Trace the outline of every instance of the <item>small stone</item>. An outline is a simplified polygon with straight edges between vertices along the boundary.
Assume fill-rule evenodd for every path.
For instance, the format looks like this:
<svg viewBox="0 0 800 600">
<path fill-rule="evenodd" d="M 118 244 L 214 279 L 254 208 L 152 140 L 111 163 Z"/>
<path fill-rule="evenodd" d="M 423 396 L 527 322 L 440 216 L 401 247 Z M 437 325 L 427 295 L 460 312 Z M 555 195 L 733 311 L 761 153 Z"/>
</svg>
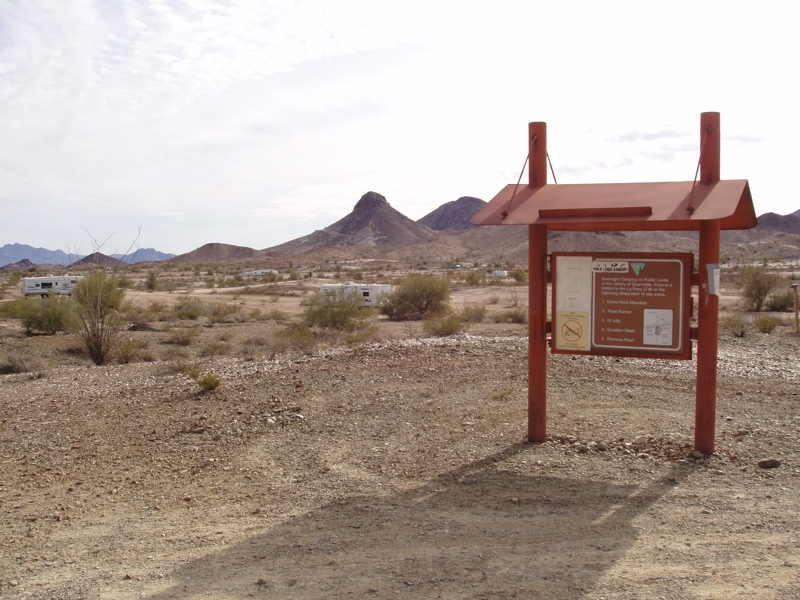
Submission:
<svg viewBox="0 0 800 600">
<path fill-rule="evenodd" d="M 292 578 L 287 581 L 287 585 L 291 587 L 292 586 L 296 585 L 298 583 L 298 579 L 294 578 Z"/>
<path fill-rule="evenodd" d="M 693 450 L 691 454 L 692 457 L 696 459 L 700 459 L 705 458 L 704 454 L 698 450 Z"/>
<path fill-rule="evenodd" d="M 608 445 L 604 442 L 598 442 L 596 446 L 597 450 L 600 451 L 605 451 L 608 449 Z"/>
<path fill-rule="evenodd" d="M 12 587 L 14 587 L 18 586 L 18 580 L 14 579 L 13 579 L 9 581 L 9 585 Z"/>
<path fill-rule="evenodd" d="M 764 459 L 757 462 L 759 467 L 764 469 L 775 468 L 781 466 L 781 461 L 776 459 Z"/>
</svg>

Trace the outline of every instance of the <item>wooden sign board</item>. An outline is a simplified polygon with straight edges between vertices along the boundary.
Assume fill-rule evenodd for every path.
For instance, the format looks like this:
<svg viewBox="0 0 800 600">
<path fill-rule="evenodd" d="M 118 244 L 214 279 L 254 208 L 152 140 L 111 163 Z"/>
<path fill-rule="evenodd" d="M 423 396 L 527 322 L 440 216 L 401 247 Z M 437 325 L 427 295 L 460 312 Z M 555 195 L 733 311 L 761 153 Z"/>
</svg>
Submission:
<svg viewBox="0 0 800 600">
<path fill-rule="evenodd" d="M 682 359 L 691 359 L 692 346 L 690 338 L 692 253 L 569 253 L 552 253 L 552 322 L 551 351 L 557 353 L 587 354 Z"/>
</svg>

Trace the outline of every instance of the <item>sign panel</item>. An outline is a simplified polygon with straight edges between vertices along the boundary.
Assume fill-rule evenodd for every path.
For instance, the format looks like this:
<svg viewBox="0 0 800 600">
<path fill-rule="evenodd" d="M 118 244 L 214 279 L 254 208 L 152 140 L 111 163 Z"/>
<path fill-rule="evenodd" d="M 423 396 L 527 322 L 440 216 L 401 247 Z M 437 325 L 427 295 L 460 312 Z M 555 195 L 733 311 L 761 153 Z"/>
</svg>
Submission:
<svg viewBox="0 0 800 600">
<path fill-rule="evenodd" d="M 691 303 L 690 286 L 693 257 L 688 253 L 648 253 L 640 254 L 618 253 L 554 253 L 552 257 L 553 279 L 553 310 L 551 346 L 553 352 L 691 359 L 690 323 Z"/>
</svg>

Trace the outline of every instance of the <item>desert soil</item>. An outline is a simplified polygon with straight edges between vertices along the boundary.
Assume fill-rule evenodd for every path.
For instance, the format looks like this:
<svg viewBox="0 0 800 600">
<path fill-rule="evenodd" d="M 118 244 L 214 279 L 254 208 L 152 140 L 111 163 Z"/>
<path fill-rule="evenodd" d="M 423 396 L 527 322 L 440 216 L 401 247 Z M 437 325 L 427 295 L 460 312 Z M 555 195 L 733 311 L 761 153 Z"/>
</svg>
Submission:
<svg viewBox="0 0 800 600">
<path fill-rule="evenodd" d="M 205 393 L 170 361 L 96 367 L 77 356 L 72 364 L 53 364 L 47 344 L 75 345 L 66 335 L 27 339 L 14 321 L 0 326 L 0 352 L 37 353 L 48 366 L 40 373 L 0 375 L 0 598 L 60 599 L 339 598 L 496 598 L 677 599 L 800 598 L 799 494 L 800 490 L 800 339 L 784 327 L 773 333 L 721 338 L 715 454 L 693 458 L 695 362 L 553 356 L 549 358 L 548 442 L 526 443 L 526 340 L 523 330 L 475 328 L 466 335 L 437 339 L 392 337 L 354 347 L 330 347 L 310 355 L 206 357 L 197 364 L 221 377 L 221 387 Z M 257 332 L 259 324 L 245 323 L 210 327 L 230 346 Z M 779 466 L 760 468 L 764 459 L 773 459 Z"/>
</svg>

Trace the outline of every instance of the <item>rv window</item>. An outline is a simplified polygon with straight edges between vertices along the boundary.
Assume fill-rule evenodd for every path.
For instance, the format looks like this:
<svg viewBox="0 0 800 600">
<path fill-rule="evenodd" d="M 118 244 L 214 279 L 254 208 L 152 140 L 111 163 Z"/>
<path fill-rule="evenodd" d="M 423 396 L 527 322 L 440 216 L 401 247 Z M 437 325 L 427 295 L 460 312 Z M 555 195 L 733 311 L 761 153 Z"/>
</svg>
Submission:
<svg viewBox="0 0 800 600">
<path fill-rule="evenodd" d="M 366 292 L 362 292 L 363 297 L 365 298 L 369 298 L 369 291 L 364 291 Z"/>
<path fill-rule="evenodd" d="M 48 289 L 52 288 L 53 286 L 52 282 L 42 282 L 41 287 L 41 288 Z"/>
</svg>

